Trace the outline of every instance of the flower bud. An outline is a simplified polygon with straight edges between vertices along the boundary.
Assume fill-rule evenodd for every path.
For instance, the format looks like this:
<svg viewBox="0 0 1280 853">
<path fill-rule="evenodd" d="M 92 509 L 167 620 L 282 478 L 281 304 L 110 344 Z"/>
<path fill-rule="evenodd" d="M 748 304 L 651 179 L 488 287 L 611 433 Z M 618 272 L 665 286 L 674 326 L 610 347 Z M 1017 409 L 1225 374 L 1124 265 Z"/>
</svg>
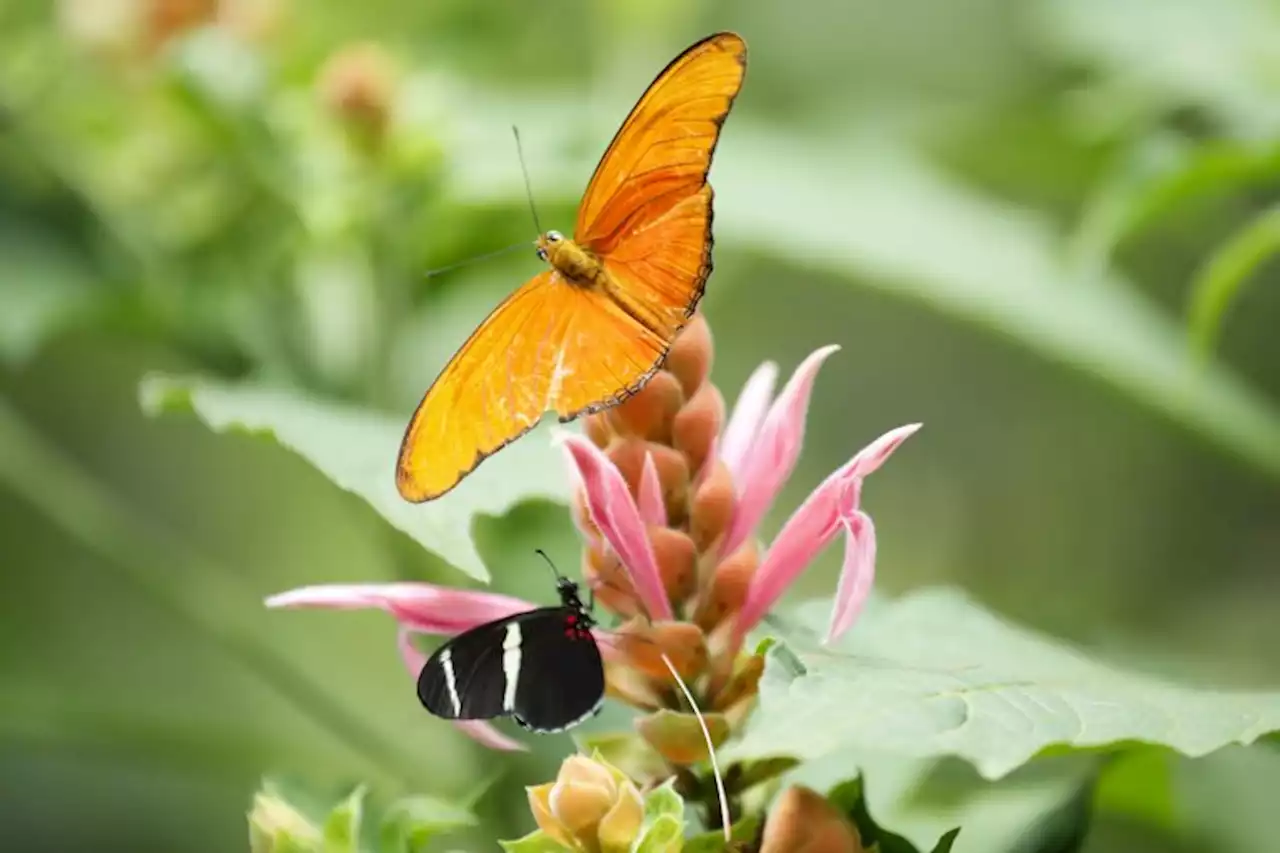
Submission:
<svg viewBox="0 0 1280 853">
<path fill-rule="evenodd" d="M 540 829 L 554 842 L 568 849 L 620 853 L 629 850 L 643 824 L 644 804 L 638 789 L 626 776 L 597 755 L 592 758 L 576 754 L 564 760 L 555 782 L 527 788 L 530 808 Z"/>
<path fill-rule="evenodd" d="M 697 555 L 693 541 L 687 534 L 666 527 L 650 526 L 647 531 L 668 598 L 675 604 L 680 604 L 692 596 L 697 586 Z"/>
<path fill-rule="evenodd" d="M 716 567 L 710 582 L 700 597 L 693 620 L 706 632 L 710 632 L 742 608 L 759 562 L 759 557 L 755 542 L 747 541 L 734 554 L 723 560 Z"/>
<path fill-rule="evenodd" d="M 649 710 L 657 710 L 661 704 L 652 682 L 642 674 L 626 663 L 613 660 L 608 647 L 603 650 L 605 660 L 606 696 L 634 708 Z"/>
<path fill-rule="evenodd" d="M 716 386 L 708 383 L 703 385 L 681 410 L 676 414 L 672 426 L 672 442 L 674 447 L 687 457 L 691 472 L 701 472 L 706 461 L 711 453 L 724 421 L 725 407 L 723 398 Z"/>
<path fill-rule="evenodd" d="M 618 437 L 606 449 L 606 453 L 626 482 L 633 497 L 638 495 L 645 459 L 652 446 L 642 439 L 634 437 Z"/>
<path fill-rule="evenodd" d="M 256 793 L 249 816 L 250 836 L 250 850 L 254 853 L 268 853 L 301 849 L 310 849 L 321 844 L 322 836 L 320 828 L 282 798 L 270 790 Z"/>
<path fill-rule="evenodd" d="M 573 844 L 572 836 L 551 811 L 549 799 L 551 791 L 556 783 L 545 783 L 541 785 L 526 788 L 528 802 L 536 823 L 541 831 L 563 847 L 571 848 Z"/>
<path fill-rule="evenodd" d="M 631 850 L 633 842 L 640 831 L 644 820 L 644 802 L 639 791 L 633 783 L 625 779 L 618 787 L 618 796 L 613 805 L 600 821 L 597 830 L 597 839 L 601 853 L 627 853 Z"/>
<path fill-rule="evenodd" d="M 782 793 L 766 821 L 759 853 L 862 853 L 863 849 L 857 830 L 847 818 L 825 799 L 815 792 L 802 786 L 793 786 Z"/>
<path fill-rule="evenodd" d="M 596 446 L 603 450 L 608 447 L 615 434 L 609 424 L 606 416 L 601 414 L 589 415 L 584 420 L 584 433 Z"/>
<path fill-rule="evenodd" d="M 664 368 L 677 377 L 684 391 L 686 398 L 692 398 L 704 383 L 709 373 L 713 355 L 713 343 L 709 325 L 702 314 L 698 311 L 675 340 L 668 354 Z"/>
<path fill-rule="evenodd" d="M 146 4 L 149 8 L 147 33 L 150 49 L 158 48 L 175 36 L 179 35 L 186 31 L 214 20 L 218 13 L 218 0 L 151 0 Z"/>
<path fill-rule="evenodd" d="M 686 766 L 709 759 L 706 740 L 697 717 L 692 713 L 681 713 L 663 709 L 657 712 L 637 719 L 635 724 L 638 732 L 663 758 L 675 765 Z M 731 731 L 729 723 L 722 714 L 706 713 L 703 717 L 713 745 L 719 747 L 728 737 Z"/>
<path fill-rule="evenodd" d="M 321 72 L 318 88 L 321 101 L 330 112 L 368 142 L 378 142 L 390 118 L 393 99 L 397 83 L 397 70 L 392 59 L 381 46 L 373 43 L 359 43 L 346 46 L 330 57 Z"/>
<path fill-rule="evenodd" d="M 669 444 L 673 419 L 684 403 L 684 397 L 679 381 L 672 374 L 659 369 L 641 390 L 622 403 L 607 410 L 606 415 L 610 427 L 620 435 L 637 437 Z"/>
<path fill-rule="evenodd" d="M 664 653 L 681 677 L 688 680 L 701 673 L 708 661 L 708 652 L 704 634 L 693 624 L 682 622 L 661 622 L 650 624 L 634 620 L 619 628 L 615 635 L 616 647 L 629 666 L 661 684 L 674 684 L 670 670 L 662 657 Z"/>
<path fill-rule="evenodd" d="M 623 567 L 619 558 L 611 553 L 606 553 L 600 546 L 590 546 L 585 552 L 583 567 L 583 577 L 599 603 L 615 614 L 626 617 L 638 615 L 640 609 L 633 582 Z"/>
<path fill-rule="evenodd" d="M 582 836 L 593 830 L 600 820 L 611 808 L 618 795 L 617 781 L 606 767 L 584 756 L 572 755 L 563 762 L 559 774 L 548 795 L 548 810 L 568 832 L 576 836 Z"/>
<path fill-rule="evenodd" d="M 690 488 L 690 471 L 688 462 L 682 454 L 667 445 L 650 444 L 647 449 L 652 455 L 662 488 L 670 526 L 675 527 L 683 526 L 688 517 L 689 509 L 688 504 Z"/>
<path fill-rule="evenodd" d="M 736 492 L 727 465 L 717 460 L 711 466 L 709 475 L 699 484 L 693 496 L 690 514 L 690 532 L 700 553 L 713 553 L 716 547 L 727 532 L 732 519 L 736 503 Z"/>
</svg>

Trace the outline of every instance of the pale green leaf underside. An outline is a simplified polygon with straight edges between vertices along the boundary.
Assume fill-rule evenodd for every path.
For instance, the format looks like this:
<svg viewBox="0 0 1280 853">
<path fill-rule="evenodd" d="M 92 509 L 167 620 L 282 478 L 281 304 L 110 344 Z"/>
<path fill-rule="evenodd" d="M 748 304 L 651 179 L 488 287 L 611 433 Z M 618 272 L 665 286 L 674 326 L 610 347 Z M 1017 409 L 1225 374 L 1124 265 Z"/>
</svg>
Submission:
<svg viewBox="0 0 1280 853">
<path fill-rule="evenodd" d="M 406 419 L 309 398 L 297 392 L 244 385 L 226 385 L 199 379 L 150 376 L 141 383 L 141 398 L 144 409 L 152 413 L 188 408 L 217 433 L 239 430 L 263 434 L 304 458 L 340 487 L 363 498 L 392 525 L 474 579 L 488 580 L 489 575 L 474 544 L 470 527 L 477 515 L 500 516 L 523 501 L 537 499 L 566 503 L 569 497 L 565 469 L 550 441 L 546 423 L 485 461 L 452 492 L 430 503 L 412 504 L 400 497 L 394 483 L 394 467 Z"/>
<path fill-rule="evenodd" d="M 842 748 L 866 749 L 917 757 L 955 755 L 971 762 L 988 779 L 1004 776 L 1049 746 L 1100 747 L 1135 740 L 1166 745 L 1194 758 L 1233 743 L 1247 744 L 1280 727 L 1280 692 L 1236 692 L 1179 686 L 1096 662 L 1050 639 L 1006 623 L 950 589 L 934 589 L 870 609 L 837 651 L 799 652 L 806 671 L 780 664 L 785 656 L 773 652 L 761 686 L 760 703 L 743 740 L 727 749 L 724 760 L 781 755 L 816 758 Z M 798 609 L 801 625 L 825 624 L 830 604 L 814 601 Z M 813 649 L 810 639 L 798 639 L 794 648 Z"/>
</svg>

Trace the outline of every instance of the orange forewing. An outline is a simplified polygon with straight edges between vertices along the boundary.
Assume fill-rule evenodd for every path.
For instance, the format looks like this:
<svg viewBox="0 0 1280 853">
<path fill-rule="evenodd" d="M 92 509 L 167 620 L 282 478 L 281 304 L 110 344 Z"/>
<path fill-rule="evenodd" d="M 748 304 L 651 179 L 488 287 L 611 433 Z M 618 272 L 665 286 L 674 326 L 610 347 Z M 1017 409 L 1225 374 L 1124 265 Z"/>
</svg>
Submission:
<svg viewBox="0 0 1280 853">
<path fill-rule="evenodd" d="M 612 284 L 608 288 L 586 289 L 560 280 L 553 269 L 537 275 L 505 300 L 462 346 L 426 394 L 406 430 L 397 468 L 397 487 L 409 501 L 427 501 L 447 492 L 487 457 L 531 429 L 549 409 L 563 421 L 616 404 L 637 391 L 660 366 L 674 338 L 694 312 L 711 269 L 712 190 L 706 179 L 721 127 L 745 74 L 746 45 L 738 35 L 723 32 L 697 43 L 674 60 L 649 87 L 621 127 L 595 171 L 579 209 L 575 239 L 602 262 Z"/>
<path fill-rule="evenodd" d="M 636 229 L 657 221 L 673 206 L 704 187 L 721 126 L 741 86 L 745 72 L 746 44 L 736 33 L 722 33 L 707 38 L 686 50 L 662 71 L 629 114 L 598 165 L 580 204 L 574 238 L 600 255 L 607 256 Z"/>
</svg>

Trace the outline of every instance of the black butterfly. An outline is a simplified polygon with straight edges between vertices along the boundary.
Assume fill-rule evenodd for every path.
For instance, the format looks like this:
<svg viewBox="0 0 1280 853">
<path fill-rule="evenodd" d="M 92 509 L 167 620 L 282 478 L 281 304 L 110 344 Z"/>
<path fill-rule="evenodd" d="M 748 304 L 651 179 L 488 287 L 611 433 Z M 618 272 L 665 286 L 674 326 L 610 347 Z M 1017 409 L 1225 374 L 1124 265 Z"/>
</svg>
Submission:
<svg viewBox="0 0 1280 853">
<path fill-rule="evenodd" d="M 478 720 L 511 715 L 520 726 L 541 734 L 569 729 L 599 712 L 606 688 L 602 658 L 591 628 L 595 625 L 590 604 L 584 606 L 579 596 L 579 585 L 557 573 L 557 590 L 561 599 L 560 606 L 535 609 L 478 626 L 457 636 L 436 650 L 422 669 L 418 679 L 418 697 L 428 712 L 446 719 Z"/>
</svg>

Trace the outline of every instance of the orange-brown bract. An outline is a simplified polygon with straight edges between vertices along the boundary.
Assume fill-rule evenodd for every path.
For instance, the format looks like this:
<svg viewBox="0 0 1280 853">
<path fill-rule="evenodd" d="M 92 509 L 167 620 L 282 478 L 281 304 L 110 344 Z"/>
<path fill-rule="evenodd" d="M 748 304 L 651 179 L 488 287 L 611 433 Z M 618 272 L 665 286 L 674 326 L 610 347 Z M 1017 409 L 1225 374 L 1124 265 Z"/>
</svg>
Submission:
<svg viewBox="0 0 1280 853">
<path fill-rule="evenodd" d="M 640 390 L 661 365 L 672 342 L 694 313 L 712 266 L 712 190 L 706 179 L 722 125 L 742 84 L 746 62 L 746 43 L 734 33 L 721 33 L 702 40 L 682 53 L 656 78 L 628 116 L 597 167 L 580 205 L 573 241 L 553 231 L 539 236 L 536 249 L 550 266 L 519 288 L 480 325 L 440 374 L 413 415 L 401 446 L 396 477 L 399 493 L 408 501 L 423 502 L 444 495 L 486 458 L 533 428 L 547 410 L 554 411 L 562 422 L 615 405 Z"/>
</svg>

